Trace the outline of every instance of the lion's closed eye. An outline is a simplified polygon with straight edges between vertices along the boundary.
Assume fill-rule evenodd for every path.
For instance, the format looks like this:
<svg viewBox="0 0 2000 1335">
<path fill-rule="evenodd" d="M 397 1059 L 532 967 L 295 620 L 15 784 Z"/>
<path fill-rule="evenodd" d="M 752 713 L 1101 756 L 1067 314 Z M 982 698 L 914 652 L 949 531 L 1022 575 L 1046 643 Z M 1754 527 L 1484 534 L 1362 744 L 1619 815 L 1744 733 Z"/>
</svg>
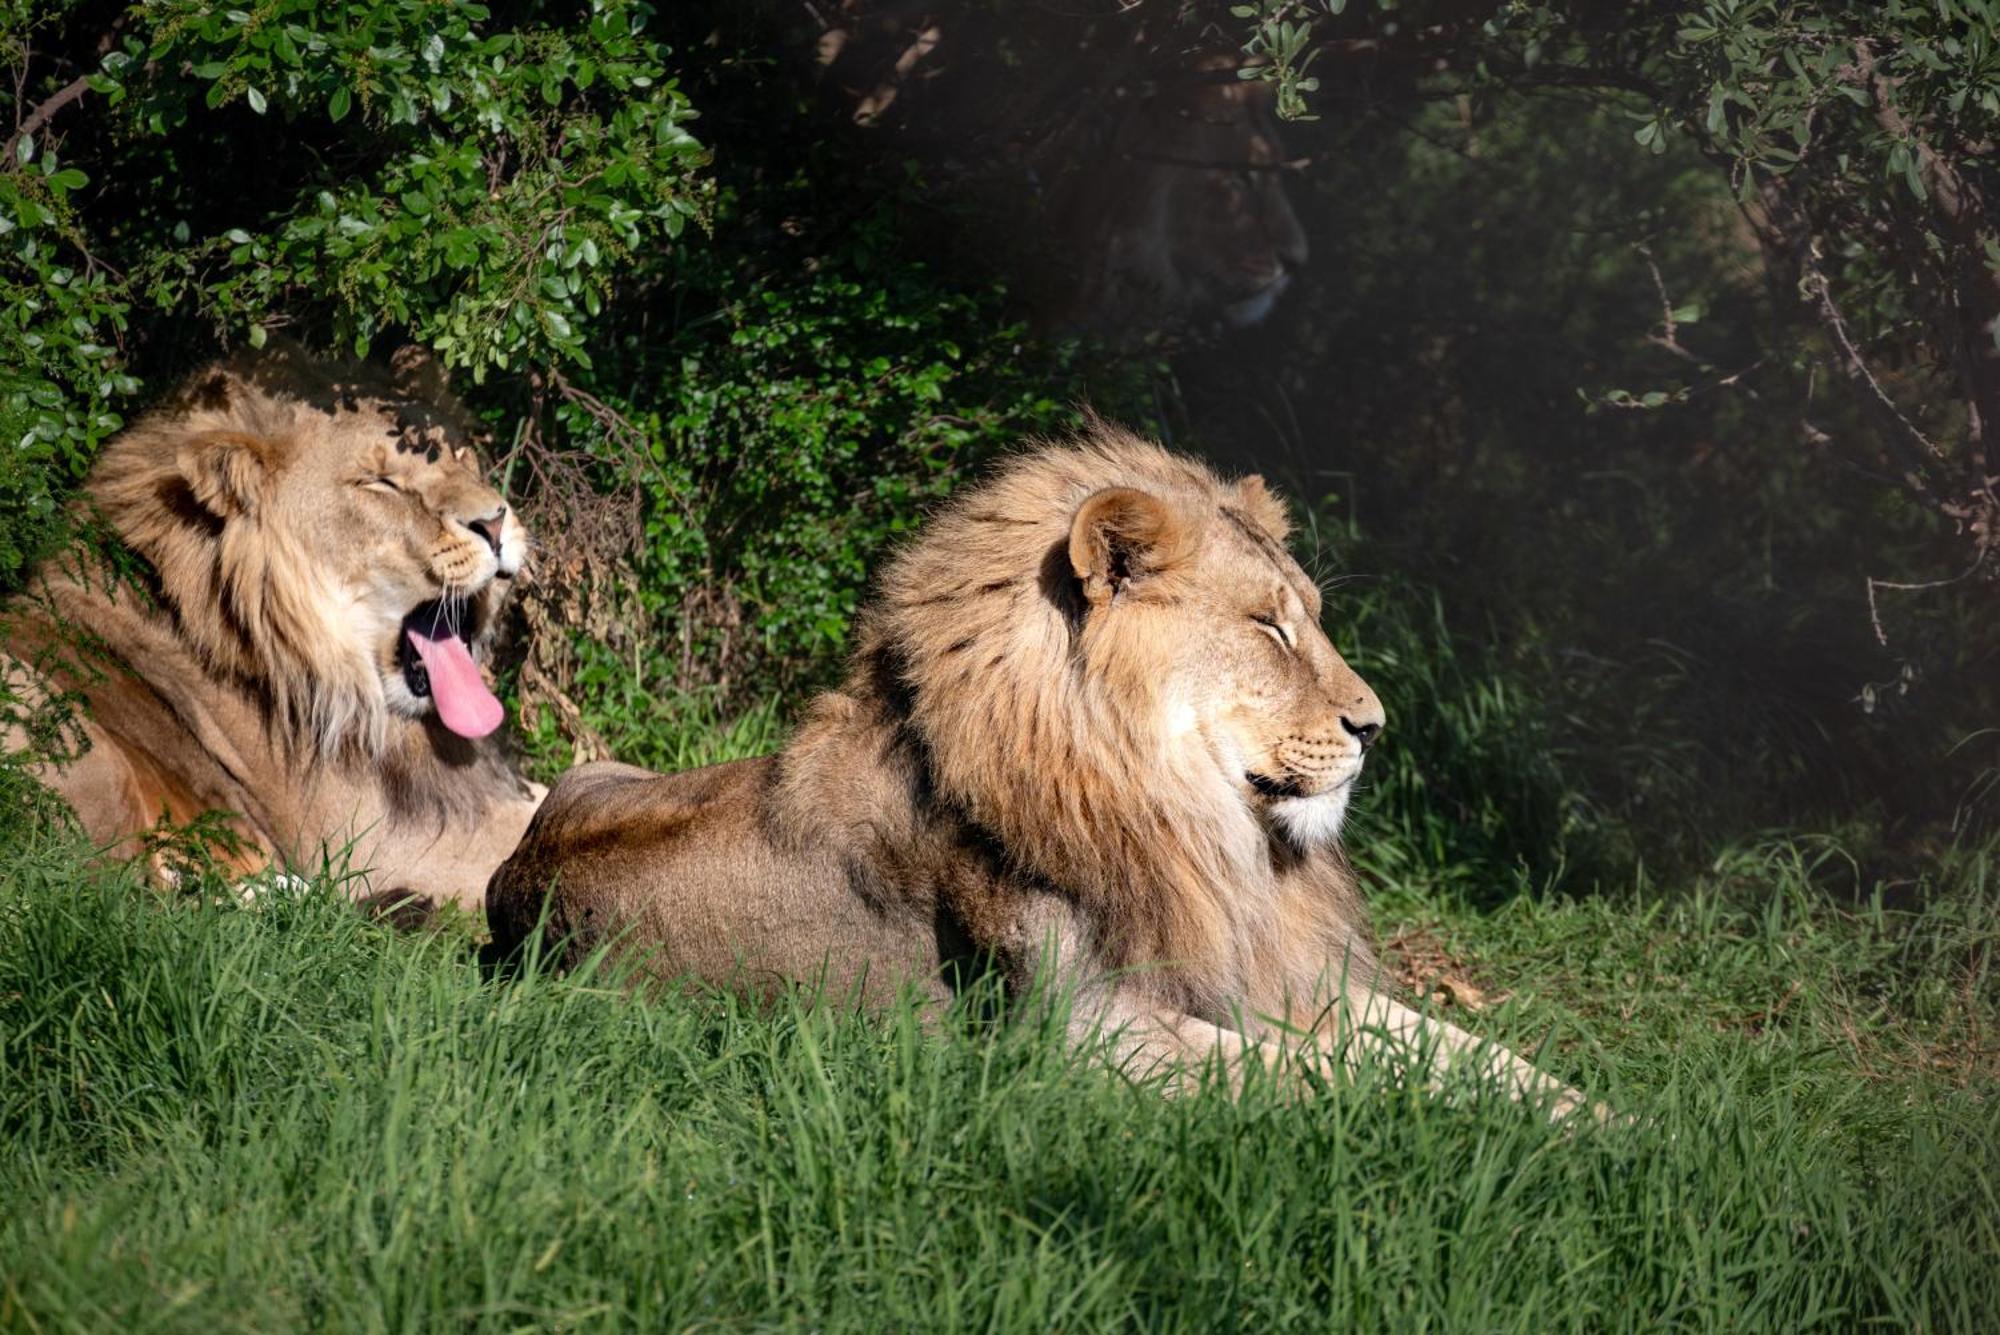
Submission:
<svg viewBox="0 0 2000 1335">
<path fill-rule="evenodd" d="M 1291 650 L 1294 646 L 1291 628 L 1274 614 L 1266 613 L 1253 613 L 1250 619 L 1275 638 L 1284 647 Z"/>
</svg>

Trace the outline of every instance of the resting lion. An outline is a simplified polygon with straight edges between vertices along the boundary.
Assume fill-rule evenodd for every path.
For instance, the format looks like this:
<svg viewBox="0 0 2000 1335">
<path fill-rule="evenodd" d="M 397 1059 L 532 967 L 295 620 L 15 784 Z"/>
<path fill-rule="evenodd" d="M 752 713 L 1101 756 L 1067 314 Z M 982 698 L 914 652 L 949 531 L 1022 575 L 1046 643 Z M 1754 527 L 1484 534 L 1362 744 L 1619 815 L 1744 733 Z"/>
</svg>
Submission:
<svg viewBox="0 0 2000 1335">
<path fill-rule="evenodd" d="M 1118 336 L 1179 327 L 1245 329 L 1266 320 L 1309 257 L 1309 244 L 1288 192 L 1291 163 L 1279 133 L 1271 84 L 1238 77 L 1241 52 L 1204 43 L 1172 6 L 1114 5 L 1097 14 L 1055 5 L 1044 10 L 924 0 L 847 0 L 835 7 L 803 7 L 816 26 L 815 48 L 825 79 L 859 124 L 890 126 L 903 147 L 923 153 L 931 179 L 968 187 L 982 212 L 998 219 L 1003 246 L 1030 238 L 1035 262 L 1024 283 L 1044 324 Z"/>
<path fill-rule="evenodd" d="M 212 851 L 233 873 L 311 873 L 326 862 L 366 873 L 353 890 L 479 907 L 487 877 L 518 839 L 542 793 L 517 775 L 494 733 L 505 713 L 478 669 L 527 546 L 524 526 L 486 481 L 465 431 L 428 368 L 407 362 L 395 375 L 321 364 L 289 350 L 209 368 L 107 446 L 87 484 L 98 514 L 142 567 L 132 575 L 77 548 L 46 564 L 6 612 L 6 675 L 17 699 L 73 695 L 83 705 L 75 754 L 43 764 L 41 777 L 67 799 L 90 838 L 124 856 L 144 851 L 154 826 L 226 812 Z"/>
<path fill-rule="evenodd" d="M 1074 988 L 1077 1035 L 1105 1031 L 1123 1064 L 1188 1071 L 1215 1054 L 1230 1063 L 1270 1057 L 1283 1030 L 1312 1034 L 1303 1059 L 1331 1064 L 1340 1045 L 1436 1046 L 1445 1061 L 1474 1060 L 1515 1095 L 1547 1095 L 1558 1112 L 1578 1106 L 1576 1096 L 1523 1061 L 1383 996 L 1354 877 L 1336 841 L 1367 748 L 1383 729 L 1382 706 L 1320 631 L 1320 594 L 1286 551 L 1286 511 L 1256 477 L 1228 485 L 1198 464 L 1101 426 L 1085 441 L 1028 454 L 948 507 L 886 569 L 842 689 L 821 696 L 782 753 L 666 777 L 606 762 L 565 774 L 488 890 L 495 945 L 516 950 L 538 930 L 557 960 L 572 965 L 601 944 L 639 953 L 655 979 L 696 977 L 760 993 L 796 981 L 881 1003 L 910 983 L 943 1002 L 969 963 L 996 965 L 1011 988 L 1046 979 Z"/>
</svg>

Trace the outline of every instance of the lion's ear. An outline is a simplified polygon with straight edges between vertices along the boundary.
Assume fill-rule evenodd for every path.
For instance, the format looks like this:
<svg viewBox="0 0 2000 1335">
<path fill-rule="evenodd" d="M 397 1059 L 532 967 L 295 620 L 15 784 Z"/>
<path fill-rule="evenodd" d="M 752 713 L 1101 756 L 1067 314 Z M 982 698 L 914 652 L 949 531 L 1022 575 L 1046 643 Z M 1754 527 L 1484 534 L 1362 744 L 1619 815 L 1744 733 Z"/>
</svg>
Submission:
<svg viewBox="0 0 2000 1335">
<path fill-rule="evenodd" d="M 1291 516 L 1285 503 L 1269 489 L 1261 475 L 1251 474 L 1240 480 L 1236 485 L 1238 504 L 1251 521 L 1280 543 L 1286 542 L 1291 532 Z"/>
<path fill-rule="evenodd" d="M 1115 487 L 1100 490 L 1085 500 L 1073 519 L 1069 542 L 1070 563 L 1088 601 L 1097 605 L 1116 598 L 1133 584 L 1172 566 L 1183 557 L 1188 543 L 1187 526 L 1160 497 L 1136 489 Z"/>
<path fill-rule="evenodd" d="M 274 450 L 267 440 L 241 432 L 212 432 L 192 438 L 180 446 L 176 463 L 195 500 L 205 509 L 224 519 L 254 514 L 274 465 Z"/>
</svg>

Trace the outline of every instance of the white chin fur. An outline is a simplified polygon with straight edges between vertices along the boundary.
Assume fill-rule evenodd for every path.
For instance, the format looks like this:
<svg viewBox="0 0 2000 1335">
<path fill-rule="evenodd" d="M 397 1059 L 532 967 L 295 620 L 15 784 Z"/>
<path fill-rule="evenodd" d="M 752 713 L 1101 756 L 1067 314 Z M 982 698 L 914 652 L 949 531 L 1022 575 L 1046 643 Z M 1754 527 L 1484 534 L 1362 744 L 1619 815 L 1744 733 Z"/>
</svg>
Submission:
<svg viewBox="0 0 2000 1335">
<path fill-rule="evenodd" d="M 1264 321 L 1270 314 L 1279 299 L 1290 284 L 1290 273 L 1280 272 L 1269 285 L 1250 295 L 1224 307 L 1222 311 L 1222 322 L 1231 329 L 1247 329 Z"/>
<path fill-rule="evenodd" d="M 1274 823 L 1287 840 L 1302 851 L 1331 845 L 1337 841 L 1349 804 L 1351 785 L 1344 783 L 1333 789 L 1310 797 L 1280 798 L 1270 803 L 1269 810 Z"/>
</svg>

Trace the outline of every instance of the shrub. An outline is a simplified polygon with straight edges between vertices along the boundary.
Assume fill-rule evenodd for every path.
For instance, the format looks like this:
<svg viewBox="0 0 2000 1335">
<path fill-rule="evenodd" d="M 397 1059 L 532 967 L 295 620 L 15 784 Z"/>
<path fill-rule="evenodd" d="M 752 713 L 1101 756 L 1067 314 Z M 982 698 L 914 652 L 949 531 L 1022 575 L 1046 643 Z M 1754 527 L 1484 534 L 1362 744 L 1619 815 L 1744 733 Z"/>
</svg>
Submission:
<svg viewBox="0 0 2000 1335">
<path fill-rule="evenodd" d="M 30 97 L 0 162 L 0 431 L 14 447 L 0 466 L 0 587 L 10 583 L 52 532 L 62 497 L 141 390 L 226 342 L 258 344 L 275 328 L 362 351 L 390 336 L 420 340 L 472 375 L 588 361 L 585 335 L 604 310 L 614 274 L 663 249 L 705 211 L 704 153 L 687 128 L 695 113 L 668 73 L 666 50 L 647 34 L 648 4 L 605 0 L 584 13 L 549 3 L 514 6 L 498 21 L 485 5 L 414 0 L 275 0 L 254 10 L 158 0 L 123 11 L 100 30 L 86 7 L 12 5 L 0 19 L 0 53 Z"/>
<path fill-rule="evenodd" d="M 625 662 L 634 682 L 685 691 L 713 688 L 731 700 L 822 678 L 840 657 L 875 554 L 906 531 L 976 463 L 1024 436 L 1060 427 L 1073 410 L 1050 390 L 1074 376 L 1074 349 L 1037 349 L 1002 313 L 997 290 L 951 283 L 917 263 L 890 264 L 892 200 L 836 250 L 799 264 L 754 270 L 731 237 L 744 229 L 727 206 L 724 237 L 675 271 L 676 315 L 607 353 L 633 388 L 592 407 L 564 404 L 553 416 L 565 450 L 592 460 L 595 490 L 631 493 L 635 532 L 601 551 L 598 569 L 575 573 L 602 582 L 619 560 L 633 577 L 594 618 L 567 572 L 554 582 L 566 609 L 537 628 L 560 639 L 576 625 L 613 652 L 591 676 L 601 692 L 610 662 Z"/>
</svg>

